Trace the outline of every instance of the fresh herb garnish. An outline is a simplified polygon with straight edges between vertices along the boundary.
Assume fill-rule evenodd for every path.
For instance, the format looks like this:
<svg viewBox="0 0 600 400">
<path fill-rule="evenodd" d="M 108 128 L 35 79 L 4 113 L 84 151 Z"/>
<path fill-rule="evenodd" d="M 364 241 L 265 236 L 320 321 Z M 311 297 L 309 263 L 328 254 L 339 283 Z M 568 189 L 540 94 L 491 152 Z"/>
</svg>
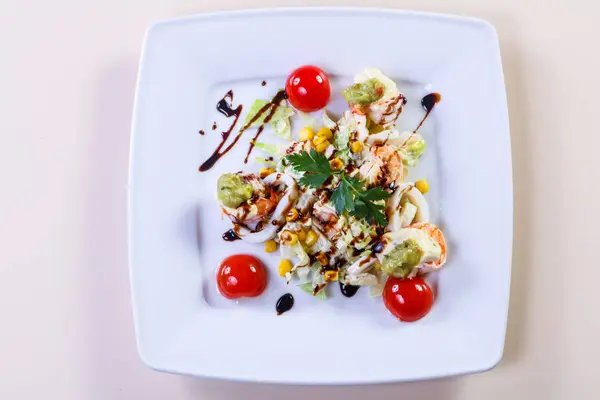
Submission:
<svg viewBox="0 0 600 400">
<path fill-rule="evenodd" d="M 369 223 L 384 226 L 388 223 L 386 217 L 382 211 L 385 207 L 375 201 L 387 199 L 391 194 L 379 187 L 366 190 L 364 184 L 357 179 L 346 175 L 344 171 L 336 171 L 332 169 L 327 158 L 322 154 L 311 148 L 310 153 L 303 151 L 285 157 L 295 170 L 305 173 L 299 181 L 300 185 L 319 189 L 330 177 L 339 176 L 339 183 L 332 193 L 331 201 L 337 213 L 341 215 L 346 209 L 349 214 L 359 218 L 363 218 Z"/>
</svg>

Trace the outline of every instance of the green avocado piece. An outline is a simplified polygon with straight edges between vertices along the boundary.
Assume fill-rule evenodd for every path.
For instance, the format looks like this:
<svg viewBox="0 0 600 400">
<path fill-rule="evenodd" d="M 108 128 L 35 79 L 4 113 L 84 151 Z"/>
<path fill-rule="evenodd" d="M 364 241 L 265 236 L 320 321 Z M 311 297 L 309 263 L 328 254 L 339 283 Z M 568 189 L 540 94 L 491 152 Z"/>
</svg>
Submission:
<svg viewBox="0 0 600 400">
<path fill-rule="evenodd" d="M 226 207 L 235 208 L 252 197 L 253 189 L 251 184 L 244 182 L 243 178 L 240 175 L 231 173 L 225 173 L 219 177 L 217 184 L 218 185 L 217 196 L 220 202 Z"/>
<path fill-rule="evenodd" d="M 377 78 L 372 78 L 360 83 L 356 83 L 342 90 L 342 94 L 348 103 L 352 105 L 367 106 L 379 100 L 384 96 L 385 91 L 385 87 Z"/>
<path fill-rule="evenodd" d="M 407 239 L 384 257 L 382 265 L 382 270 L 389 275 L 402 278 L 407 277 L 414 267 L 418 265 L 423 257 L 424 252 L 415 239 Z"/>
</svg>

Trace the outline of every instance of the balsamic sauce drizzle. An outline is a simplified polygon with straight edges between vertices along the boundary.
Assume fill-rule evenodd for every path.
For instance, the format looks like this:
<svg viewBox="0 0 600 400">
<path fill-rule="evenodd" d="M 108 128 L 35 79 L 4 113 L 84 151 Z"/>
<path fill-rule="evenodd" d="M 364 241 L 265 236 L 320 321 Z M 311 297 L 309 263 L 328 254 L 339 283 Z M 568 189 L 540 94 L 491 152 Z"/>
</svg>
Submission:
<svg viewBox="0 0 600 400">
<path fill-rule="evenodd" d="M 358 290 L 359 286 L 350 285 L 348 284 L 344 284 L 340 281 L 340 286 L 341 292 L 344 296 L 349 298 L 354 296 Z"/>
<path fill-rule="evenodd" d="M 222 132 L 222 141 L 209 158 L 200 166 L 199 171 L 203 172 L 208 170 L 213 167 L 216 162 L 230 150 L 231 150 L 238 141 L 243 133 L 254 123 L 266 114 L 263 120 L 250 144 L 244 163 L 247 163 L 256 141 L 264 129 L 265 125 L 269 123 L 283 100 L 287 98 L 285 90 L 278 91 L 271 101 L 262 107 L 251 120 L 242 127 L 231 144 L 221 151 L 226 142 L 237 123 L 241 114 L 242 108 L 241 104 L 232 109 L 233 91 L 229 90 L 226 94 L 217 104 L 216 109 L 228 118 L 235 117 L 233 122 L 227 131 Z M 213 123 L 213 130 L 216 130 L 216 123 Z M 200 135 L 204 135 L 204 131 L 200 131 Z"/>
<path fill-rule="evenodd" d="M 233 91 L 229 90 L 222 99 L 218 102 L 216 107 L 218 111 L 225 115 L 228 118 L 235 117 L 231 125 L 228 130 L 222 132 L 222 140 L 211 156 L 199 167 L 199 171 L 203 172 L 208 170 L 213 167 L 215 163 L 235 145 L 242 135 L 243 131 L 240 131 L 231 144 L 222 151 L 220 150 L 222 149 L 238 121 L 243 107 L 240 103 L 235 109 L 232 108 L 233 96 Z"/>
<path fill-rule="evenodd" d="M 270 121 L 273 117 L 277 110 L 283 100 L 287 98 L 285 91 L 280 89 L 270 102 L 263 106 L 251 120 L 245 125 L 240 129 L 240 134 L 246 130 L 264 114 L 268 112 L 262 123 L 258 128 L 254 137 L 251 141 L 247 154 L 244 160 L 244 163 L 247 163 L 250 155 L 255 145 L 255 143 L 264 129 L 264 128 Z"/>
<path fill-rule="evenodd" d="M 294 298 L 290 293 L 286 293 L 279 298 L 276 304 L 276 307 L 277 315 L 281 315 L 284 313 L 288 311 L 293 307 L 294 303 Z"/>
<path fill-rule="evenodd" d="M 236 234 L 236 232 L 232 229 L 230 229 L 222 235 L 222 239 L 226 241 L 231 242 L 242 239 Z"/>
<path fill-rule="evenodd" d="M 426 95 L 422 98 L 421 103 L 422 107 L 427 111 L 425 115 L 419 124 L 413 132 L 413 134 L 417 132 L 428 117 L 434 108 L 436 104 L 440 102 L 441 98 L 440 94 L 435 92 Z"/>
</svg>

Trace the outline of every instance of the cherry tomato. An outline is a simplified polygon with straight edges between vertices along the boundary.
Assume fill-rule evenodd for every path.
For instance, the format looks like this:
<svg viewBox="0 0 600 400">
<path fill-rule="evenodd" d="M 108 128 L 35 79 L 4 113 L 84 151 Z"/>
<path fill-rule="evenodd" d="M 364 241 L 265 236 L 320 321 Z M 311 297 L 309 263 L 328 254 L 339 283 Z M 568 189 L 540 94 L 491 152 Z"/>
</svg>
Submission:
<svg viewBox="0 0 600 400">
<path fill-rule="evenodd" d="M 234 299 L 242 297 L 255 297 L 260 295 L 266 287 L 267 283 L 267 275 L 266 270 L 262 262 L 254 256 L 243 254 L 226 257 L 221 263 L 217 271 L 217 284 L 219 292 L 225 297 L 229 299 Z"/>
<path fill-rule="evenodd" d="M 313 112 L 325 107 L 329 100 L 331 92 L 329 80 L 325 72 L 318 67 L 307 65 L 298 68 L 291 73 L 288 78 L 286 84 L 286 93 L 291 104 L 300 111 L 307 112 Z"/>
<path fill-rule="evenodd" d="M 385 284 L 383 295 L 384 303 L 387 309 L 396 317 L 402 321 L 411 322 L 419 320 L 427 314 L 430 310 L 434 300 L 434 296 L 430 287 L 422 278 L 418 277 L 410 279 L 403 279 L 390 277 Z"/>
</svg>

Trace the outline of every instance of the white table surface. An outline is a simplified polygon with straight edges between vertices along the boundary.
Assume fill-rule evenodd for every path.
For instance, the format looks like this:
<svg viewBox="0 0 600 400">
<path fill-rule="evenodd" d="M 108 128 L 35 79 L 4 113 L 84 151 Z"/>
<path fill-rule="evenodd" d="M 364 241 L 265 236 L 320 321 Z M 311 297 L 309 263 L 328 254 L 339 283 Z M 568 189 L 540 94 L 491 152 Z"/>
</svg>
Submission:
<svg viewBox="0 0 600 400">
<path fill-rule="evenodd" d="M 512 293 L 505 356 L 499 366 L 489 373 L 427 382 L 359 387 L 290 387 L 201 380 L 152 372 L 139 361 L 135 347 L 130 306 L 126 248 L 126 191 L 130 121 L 137 65 L 144 30 L 153 20 L 218 9 L 283 5 L 361 5 L 361 1 L 326 1 L 203 0 L 65 0 L 43 1 L 9 0 L 0 3 L 0 257 L 0 399 L 282 399 L 489 399 L 587 399 L 600 398 L 596 380 L 600 369 L 600 299 L 595 291 L 600 274 L 598 224 L 600 183 L 598 110 L 600 87 L 600 8 L 589 1 L 527 0 L 438 0 L 370 1 L 370 5 L 454 13 L 486 18 L 497 27 L 502 49 L 511 120 L 515 190 L 515 234 Z"/>
</svg>

